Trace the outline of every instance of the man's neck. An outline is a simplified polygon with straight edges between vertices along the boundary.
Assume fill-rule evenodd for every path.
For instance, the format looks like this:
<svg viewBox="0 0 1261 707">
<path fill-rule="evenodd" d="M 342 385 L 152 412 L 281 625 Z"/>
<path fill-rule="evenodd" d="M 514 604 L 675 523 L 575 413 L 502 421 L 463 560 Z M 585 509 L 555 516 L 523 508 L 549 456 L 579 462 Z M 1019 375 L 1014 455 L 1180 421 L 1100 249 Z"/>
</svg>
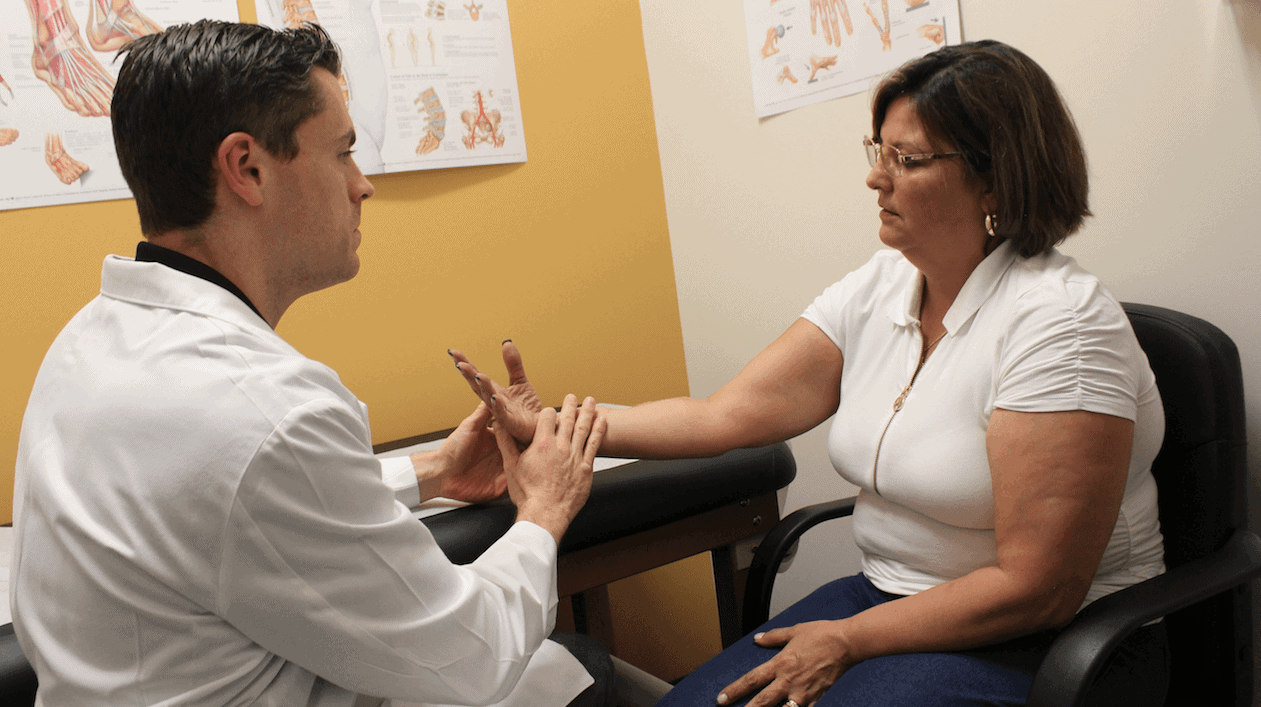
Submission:
<svg viewBox="0 0 1261 707">
<path fill-rule="evenodd" d="M 239 244 L 249 242 L 249 238 L 235 238 L 227 234 L 206 232 L 201 230 L 193 231 L 176 230 L 146 236 L 149 243 L 175 252 L 197 261 L 216 271 L 239 289 L 256 310 L 271 327 L 275 328 L 291 301 L 281 303 L 274 293 L 270 292 L 265 264 L 259 254 L 251 252 Z"/>
</svg>

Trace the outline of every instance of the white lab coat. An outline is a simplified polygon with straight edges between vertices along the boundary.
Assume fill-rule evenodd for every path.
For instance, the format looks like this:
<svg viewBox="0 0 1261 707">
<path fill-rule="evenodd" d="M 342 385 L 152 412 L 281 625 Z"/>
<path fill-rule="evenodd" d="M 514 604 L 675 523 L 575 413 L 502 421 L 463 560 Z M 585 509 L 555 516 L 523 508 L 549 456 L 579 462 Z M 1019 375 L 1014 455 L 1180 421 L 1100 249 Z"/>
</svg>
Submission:
<svg viewBox="0 0 1261 707">
<path fill-rule="evenodd" d="M 485 704 L 508 698 L 522 704 L 564 705 L 592 680 L 565 649 L 543 640 L 555 624 L 556 546 L 550 534 L 532 523 L 520 522 L 471 566 L 454 566 L 394 494 L 416 496 L 415 488 L 390 489 L 383 481 L 381 465 L 372 455 L 366 408 L 343 386 L 334 371 L 297 353 L 238 298 L 212 283 L 158 264 L 111 256 L 104 262 L 101 294 L 78 313 L 55 340 L 39 372 L 23 422 L 17 457 L 10 601 L 18 639 L 38 674 L 42 704 L 179 705 L 361 705 L 379 702 L 364 695 L 422 704 Z"/>
</svg>

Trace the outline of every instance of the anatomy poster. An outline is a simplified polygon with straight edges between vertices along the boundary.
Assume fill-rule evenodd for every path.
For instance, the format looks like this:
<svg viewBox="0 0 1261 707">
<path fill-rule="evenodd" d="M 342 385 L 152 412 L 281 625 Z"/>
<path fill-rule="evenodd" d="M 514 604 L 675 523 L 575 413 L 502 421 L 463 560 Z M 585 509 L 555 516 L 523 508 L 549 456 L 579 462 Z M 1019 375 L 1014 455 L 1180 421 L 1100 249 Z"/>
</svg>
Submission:
<svg viewBox="0 0 1261 707">
<path fill-rule="evenodd" d="M 756 115 L 762 118 L 830 99 L 867 91 L 874 80 L 906 61 L 961 40 L 958 0 L 744 0 L 746 23 Z"/>
<path fill-rule="evenodd" d="M 117 49 L 133 38 L 161 31 L 166 26 L 205 18 L 238 21 L 237 0 L 13 0 L 0 4 L 0 106 L 0 210 L 131 197 L 121 174 L 114 151 L 108 107 L 120 63 L 114 61 Z"/>
<path fill-rule="evenodd" d="M 275 27 L 294 26 L 304 21 L 319 22 L 340 45 L 346 63 L 340 80 L 357 135 L 355 160 L 366 174 L 526 161 L 526 153 L 506 0 L 255 0 L 260 23 Z"/>
</svg>

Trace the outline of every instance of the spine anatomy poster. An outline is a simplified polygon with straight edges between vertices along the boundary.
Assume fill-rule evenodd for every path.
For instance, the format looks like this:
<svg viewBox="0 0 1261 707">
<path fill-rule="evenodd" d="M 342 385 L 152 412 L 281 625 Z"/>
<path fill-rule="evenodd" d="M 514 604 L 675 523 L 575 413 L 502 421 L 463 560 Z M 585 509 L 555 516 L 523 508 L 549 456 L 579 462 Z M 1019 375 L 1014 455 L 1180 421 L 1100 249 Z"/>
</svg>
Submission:
<svg viewBox="0 0 1261 707">
<path fill-rule="evenodd" d="M 357 133 L 355 161 L 368 174 L 527 161 L 506 0 L 255 0 L 260 23 L 277 28 L 295 26 L 305 21 L 318 22 L 337 42 L 345 59 L 341 84 Z"/>
<path fill-rule="evenodd" d="M 118 168 L 108 111 L 120 62 L 113 61 L 117 50 L 133 38 L 161 31 L 166 26 L 205 18 L 238 21 L 237 0 L 13 0 L 0 5 L 0 173 L 0 210 L 124 198 L 131 196 Z"/>
<path fill-rule="evenodd" d="M 948 44 L 961 43 L 959 0 L 744 0 L 746 27 L 756 113 L 759 119 L 830 99 L 867 91 L 875 80 L 910 59 L 921 56 Z"/>
</svg>

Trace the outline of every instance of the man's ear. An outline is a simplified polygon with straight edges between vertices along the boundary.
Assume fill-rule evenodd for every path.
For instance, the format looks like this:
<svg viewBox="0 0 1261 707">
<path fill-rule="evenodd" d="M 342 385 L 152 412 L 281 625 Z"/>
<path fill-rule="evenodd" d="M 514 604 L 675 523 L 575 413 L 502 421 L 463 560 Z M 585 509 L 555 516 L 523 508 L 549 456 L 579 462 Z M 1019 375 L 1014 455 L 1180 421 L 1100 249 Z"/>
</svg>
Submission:
<svg viewBox="0 0 1261 707">
<path fill-rule="evenodd" d="M 215 166 L 226 186 L 250 206 L 259 206 L 263 200 L 260 169 L 264 151 L 262 147 L 253 136 L 243 132 L 234 132 L 221 141 L 215 157 Z"/>
</svg>

